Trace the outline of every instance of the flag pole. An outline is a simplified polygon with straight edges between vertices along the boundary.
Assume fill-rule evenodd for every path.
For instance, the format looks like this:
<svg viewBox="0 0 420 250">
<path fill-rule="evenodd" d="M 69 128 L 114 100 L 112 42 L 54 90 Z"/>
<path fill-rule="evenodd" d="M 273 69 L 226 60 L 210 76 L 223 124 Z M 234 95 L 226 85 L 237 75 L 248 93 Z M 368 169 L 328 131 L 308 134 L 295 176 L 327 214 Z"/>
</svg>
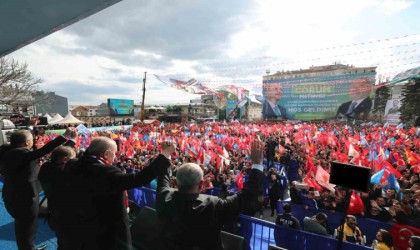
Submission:
<svg viewBox="0 0 420 250">
<path fill-rule="evenodd" d="M 142 124 L 145 118 L 144 102 L 145 102 L 146 83 L 146 76 L 147 72 L 144 72 L 143 85 L 143 93 L 142 97 L 141 112 L 140 116 L 141 120 Z"/>
<path fill-rule="evenodd" d="M 353 191 L 352 189 L 346 188 L 345 191 L 346 191 L 346 195 L 344 201 L 344 208 L 345 208 L 341 222 L 340 226 L 338 228 L 338 237 L 337 250 L 341 250 L 342 248 L 343 239 L 344 231 L 344 226 L 347 215 L 347 211 L 350 204 L 351 194 L 352 196 Z"/>
</svg>

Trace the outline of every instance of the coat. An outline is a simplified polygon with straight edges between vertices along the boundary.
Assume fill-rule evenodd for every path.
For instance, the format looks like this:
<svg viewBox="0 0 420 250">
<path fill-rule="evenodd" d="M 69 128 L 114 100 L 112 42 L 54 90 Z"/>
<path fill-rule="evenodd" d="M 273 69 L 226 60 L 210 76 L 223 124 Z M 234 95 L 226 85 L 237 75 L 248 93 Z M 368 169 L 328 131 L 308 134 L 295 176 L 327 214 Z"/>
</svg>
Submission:
<svg viewBox="0 0 420 250">
<path fill-rule="evenodd" d="M 275 113 L 270 104 L 268 101 L 264 101 L 263 104 L 263 117 L 266 118 L 278 118 L 277 114 Z M 287 116 L 286 109 L 282 106 L 278 105 L 279 109 L 281 113 L 281 118 L 285 120 L 288 119 Z"/>
<path fill-rule="evenodd" d="M 37 216 L 38 212 L 39 193 L 40 193 L 42 189 L 38 178 L 38 174 L 40 170 L 39 160 L 54 149 L 62 144 L 67 140 L 61 136 L 48 143 L 43 147 L 37 150 L 32 151 L 24 147 L 14 148 L 7 152 L 4 156 L 2 160 L 3 167 L 2 172 L 4 176 L 4 185 L 2 194 L 7 210 L 13 217 L 30 215 Z"/>
<path fill-rule="evenodd" d="M 55 220 L 59 226 L 58 230 L 67 240 L 78 243 L 78 247 L 87 247 L 90 249 L 119 249 L 117 250 L 131 249 L 131 235 L 129 229 L 129 220 L 126 208 L 124 192 L 125 190 L 143 186 L 151 182 L 157 175 L 157 166 L 170 167 L 170 160 L 161 155 L 152 161 L 150 165 L 139 172 L 135 173 L 125 174 L 117 167 L 103 164 L 93 157 L 85 154 L 81 159 L 73 161 L 69 161 L 60 175 L 64 182 L 59 186 L 59 190 L 54 190 L 55 194 L 59 193 L 68 199 L 61 199 L 55 202 L 55 209 L 51 210 L 51 215 Z"/>
<path fill-rule="evenodd" d="M 156 209 L 159 217 L 162 221 L 163 227 L 163 232 L 160 249 L 223 249 L 220 236 L 222 226 L 228 221 L 234 219 L 241 213 L 253 215 L 257 208 L 258 200 L 258 194 L 262 192 L 262 183 L 265 175 L 258 169 L 252 169 L 244 188 L 238 194 L 222 199 L 214 196 L 196 193 L 183 193 L 171 188 L 170 187 L 169 169 L 165 169 L 158 177 L 158 183 Z"/>
<path fill-rule="evenodd" d="M 360 104 L 356 106 L 352 113 L 348 116 L 346 114 L 352 102 L 353 101 L 351 101 L 341 104 L 337 111 L 337 116 L 340 114 L 346 115 L 348 118 L 353 118 L 365 120 L 367 118 L 372 106 L 372 101 L 370 97 L 366 97 Z"/>
</svg>

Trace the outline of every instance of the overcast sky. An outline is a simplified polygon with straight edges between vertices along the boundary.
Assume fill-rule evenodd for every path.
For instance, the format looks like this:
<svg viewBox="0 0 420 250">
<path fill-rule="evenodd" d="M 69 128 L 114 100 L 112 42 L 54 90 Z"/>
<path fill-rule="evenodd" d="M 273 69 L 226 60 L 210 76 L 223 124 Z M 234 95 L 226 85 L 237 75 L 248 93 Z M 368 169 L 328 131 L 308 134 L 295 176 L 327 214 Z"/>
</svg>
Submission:
<svg viewBox="0 0 420 250">
<path fill-rule="evenodd" d="M 409 68 L 420 66 L 420 1 L 392 0 L 355 0 L 351 1 L 331 0 L 266 0 L 262 1 L 242 0 L 125 0 L 19 50 L 8 56 L 28 63 L 30 72 L 44 80 L 39 88 L 68 97 L 69 104 L 97 105 L 109 98 L 119 98 L 134 99 L 137 104 L 141 101 L 143 73 L 147 71 L 147 81 L 146 104 L 166 104 L 185 103 L 197 96 L 174 89 L 157 80 L 152 74 L 183 80 L 196 79 L 211 87 L 223 84 L 233 84 L 244 87 L 254 92 L 260 91 L 261 80 L 267 69 L 271 72 L 304 68 L 314 65 L 323 65 L 338 62 L 359 66 L 378 66 L 378 72 L 385 76 L 390 76 Z"/>
</svg>

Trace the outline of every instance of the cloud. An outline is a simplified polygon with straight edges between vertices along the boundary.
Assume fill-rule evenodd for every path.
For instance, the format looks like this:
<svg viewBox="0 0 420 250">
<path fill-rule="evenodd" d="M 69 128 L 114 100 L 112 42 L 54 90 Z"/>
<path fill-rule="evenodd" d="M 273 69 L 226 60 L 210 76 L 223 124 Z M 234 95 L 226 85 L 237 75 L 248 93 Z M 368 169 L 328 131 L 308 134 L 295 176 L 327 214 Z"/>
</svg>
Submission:
<svg viewBox="0 0 420 250">
<path fill-rule="evenodd" d="M 54 91 L 57 94 L 68 98 L 69 103 L 76 104 L 96 104 L 98 105 L 103 102 L 106 102 L 107 98 L 115 98 L 130 99 L 135 96 L 133 96 L 133 89 L 129 87 L 122 85 L 92 85 L 92 84 L 74 81 L 65 81 L 52 85 L 43 86 L 50 91 Z M 112 95 L 109 93 L 116 93 Z"/>
<path fill-rule="evenodd" d="M 181 1 L 125 0 L 98 13 L 15 52 L 11 56 L 20 61 L 26 61 L 35 76 L 44 79 L 43 89 L 59 91 L 62 96 L 69 96 L 69 103 L 86 104 L 97 104 L 109 98 L 125 98 L 140 101 L 143 73 L 148 72 L 146 99 L 149 104 L 161 104 L 181 102 L 186 103 L 191 98 L 199 97 L 172 88 L 154 78 L 153 74 L 183 80 L 194 78 L 210 87 L 228 84 L 233 84 L 253 90 L 259 90 L 262 77 L 269 69 L 271 73 L 284 70 L 292 70 L 337 62 L 352 64 L 358 66 L 387 65 L 380 70 L 403 71 L 402 65 L 416 67 L 417 52 L 407 53 L 416 49 L 420 43 L 420 37 L 411 40 L 397 39 L 395 43 L 386 41 L 390 38 L 415 33 L 420 21 L 417 17 L 419 6 L 412 1 L 396 0 L 363 0 L 345 1 L 327 0 L 311 1 L 307 0 L 285 1 L 270 0 L 262 1 L 253 0 L 243 1 L 203 0 L 199 1 L 187 0 Z M 411 43 L 417 43 L 411 47 L 389 48 L 395 45 Z"/>
<path fill-rule="evenodd" d="M 212 58 L 216 55 L 221 54 L 229 42 L 230 34 L 240 31 L 242 27 L 242 22 L 249 18 L 246 14 L 248 10 L 252 10 L 254 3 L 250 2 L 217 0 L 213 1 L 196 1 L 190 0 L 181 2 L 168 0 L 164 1 L 150 1 L 126 0 L 113 6 L 66 29 L 69 34 L 76 35 L 76 39 L 87 47 L 94 48 L 98 51 L 124 53 L 129 53 L 135 50 L 146 51 L 172 58 L 183 59 L 204 59 Z"/>
<path fill-rule="evenodd" d="M 384 0 L 380 5 L 383 12 L 388 15 L 393 15 L 398 13 L 406 9 L 414 4 L 414 2 L 413 1 L 401 0 Z"/>
</svg>

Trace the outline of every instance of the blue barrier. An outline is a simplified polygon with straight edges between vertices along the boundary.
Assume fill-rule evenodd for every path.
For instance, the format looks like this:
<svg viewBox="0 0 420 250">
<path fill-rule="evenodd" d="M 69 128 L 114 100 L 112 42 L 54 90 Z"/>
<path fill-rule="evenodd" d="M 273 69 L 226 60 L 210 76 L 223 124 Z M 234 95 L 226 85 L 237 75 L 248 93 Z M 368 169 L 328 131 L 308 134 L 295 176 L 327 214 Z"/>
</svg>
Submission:
<svg viewBox="0 0 420 250">
<path fill-rule="evenodd" d="M 149 188 L 141 187 L 143 188 L 132 189 L 128 190 L 128 196 L 129 200 L 131 200 L 135 202 L 141 207 L 148 206 L 152 208 L 155 208 L 156 194 L 156 190 L 154 190 Z"/>
<path fill-rule="evenodd" d="M 273 223 L 242 215 L 238 216 L 238 222 L 240 225 L 239 235 L 244 237 L 250 245 L 251 249 L 268 249 L 268 244 L 276 245 L 287 249 L 300 250 L 336 249 L 337 240 L 332 238 L 325 237 L 306 232 L 278 226 Z M 148 188 L 143 187 L 141 188 L 129 190 L 129 199 L 135 201 L 140 207 L 149 206 L 155 209 L 156 191 Z M 348 243 L 344 243 L 342 250 L 359 250 L 372 249 L 365 247 Z"/>
<path fill-rule="evenodd" d="M 288 177 L 289 182 L 296 181 L 298 180 L 299 176 L 298 177 L 299 164 L 296 160 L 292 159 L 289 162 L 289 166 L 287 175 Z"/>
<path fill-rule="evenodd" d="M 332 212 L 328 210 L 310 208 L 306 209 L 304 205 L 295 204 L 288 202 L 284 203 L 289 203 L 292 207 L 292 215 L 296 217 L 299 221 L 303 229 L 303 220 L 305 216 L 310 217 L 314 215 L 319 212 L 325 213 L 328 217 L 328 223 L 332 230 L 337 228 L 340 224 L 343 214 L 339 212 Z M 387 230 L 391 229 L 392 223 L 383 222 L 376 220 L 369 219 L 361 217 L 357 217 L 358 226 L 361 230 L 363 235 L 366 235 L 367 242 L 369 246 L 376 237 L 376 233 L 380 228 Z M 279 213 L 282 213 L 282 207 L 283 201 L 279 201 L 277 205 Z"/>
<path fill-rule="evenodd" d="M 218 194 L 221 190 L 221 188 L 215 187 L 216 188 L 208 189 L 206 192 L 206 194 L 214 196 L 217 196 Z"/>
<path fill-rule="evenodd" d="M 304 217 L 308 216 L 309 217 L 314 215 L 319 212 L 327 214 L 328 218 L 328 222 L 332 230 L 336 229 L 340 224 L 343 214 L 338 212 L 332 212 L 328 210 L 310 208 L 306 209 L 304 205 L 289 203 L 292 207 L 292 213 L 300 222 L 302 229 L 303 227 L 303 221 Z M 392 227 L 392 223 L 369 219 L 361 217 L 357 218 L 358 225 L 364 235 L 366 236 L 367 242 L 369 246 L 376 237 L 376 234 L 379 229 L 383 229 L 388 230 Z M 128 191 L 129 199 L 134 201 L 142 207 L 146 205 L 150 207 L 155 208 L 156 193 L 155 190 L 147 188 L 142 188 L 138 189 L 133 189 Z M 208 194 L 217 195 L 220 189 L 214 188 L 210 190 L 209 189 Z M 282 200 L 277 203 L 279 213 L 282 213 Z"/>
<path fill-rule="evenodd" d="M 269 244 L 279 246 L 283 248 L 297 250 L 308 250 L 331 249 L 335 249 L 338 241 L 335 239 L 289 228 L 285 228 L 278 226 L 273 223 L 261 220 L 251 217 L 243 215 L 238 216 L 238 222 L 241 226 L 242 235 L 249 244 L 251 249 L 268 249 Z M 372 248 L 343 242 L 342 250 L 366 250 Z"/>
</svg>

